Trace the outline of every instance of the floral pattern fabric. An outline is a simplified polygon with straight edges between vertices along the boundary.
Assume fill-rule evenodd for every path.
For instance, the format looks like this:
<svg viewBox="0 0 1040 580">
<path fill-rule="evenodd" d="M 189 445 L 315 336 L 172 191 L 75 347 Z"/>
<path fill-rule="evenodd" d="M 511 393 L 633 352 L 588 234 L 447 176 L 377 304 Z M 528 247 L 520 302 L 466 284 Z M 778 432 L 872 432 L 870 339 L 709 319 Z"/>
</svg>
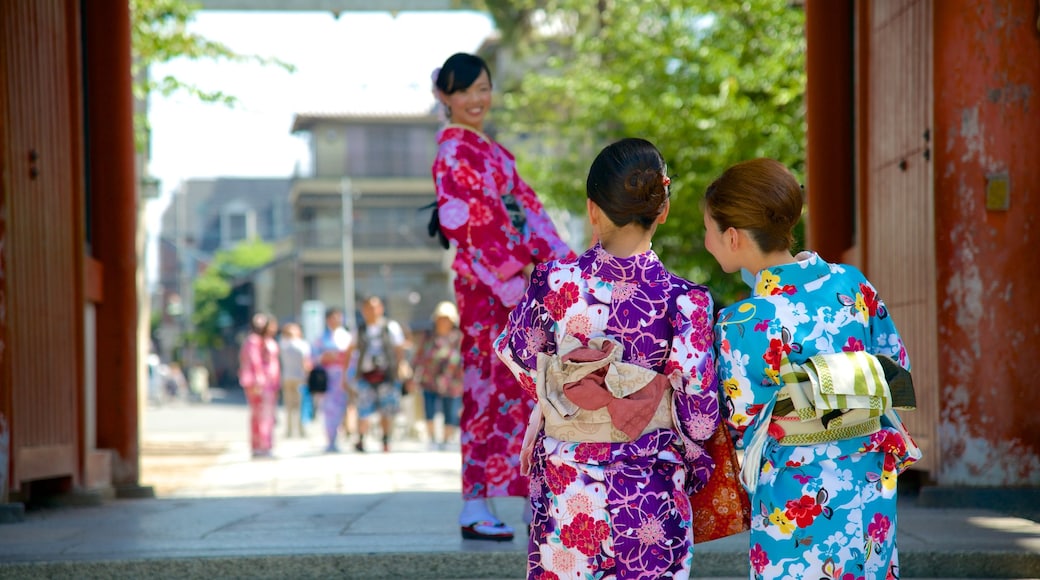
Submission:
<svg viewBox="0 0 1040 580">
<path fill-rule="evenodd" d="M 598 244 L 576 259 L 538 266 L 526 295 L 511 315 L 507 328 L 495 343 L 496 350 L 529 393 L 534 393 L 538 353 L 555 354 L 565 339 L 576 338 L 586 346 L 591 338 L 610 337 L 624 346 L 623 360 L 665 374 L 673 389 L 672 404 L 676 428 L 652 430 L 629 442 L 563 442 L 540 433 L 534 448 L 531 477 L 531 499 L 534 515 L 529 543 L 528 578 L 688 578 L 694 553 L 689 493 L 703 486 L 715 466 L 701 445 L 718 426 L 719 414 L 712 346 L 712 300 L 706 288 L 670 274 L 652 251 L 628 258 L 613 257 Z"/>
<path fill-rule="evenodd" d="M 771 430 L 762 455 L 758 486 L 751 497 L 750 578 L 809 578 L 820 579 L 899 578 L 898 553 L 896 546 L 896 482 L 898 474 L 920 457 L 893 426 L 885 424 L 877 433 L 843 440 L 803 446 L 780 446 Z M 757 274 L 751 297 L 722 310 L 715 325 L 719 383 L 729 426 L 738 433 L 738 446 L 746 445 L 761 422 L 770 420 L 763 413 L 782 384 L 778 371 L 784 357 L 800 365 L 812 355 L 865 350 L 876 355 L 887 355 L 909 371 L 910 365 L 905 347 L 882 300 L 864 275 L 851 266 L 827 263 L 814 253 L 802 252 L 795 262 L 766 269 Z"/>
<path fill-rule="evenodd" d="M 460 349 L 462 333 L 456 329 L 444 334 L 438 334 L 433 330 L 425 337 L 416 353 L 412 365 L 415 370 L 415 379 L 422 389 L 446 398 L 454 398 L 462 396 L 463 370 Z"/>
<path fill-rule="evenodd" d="M 463 368 L 463 407 L 461 419 L 462 491 L 464 500 L 495 496 L 527 496 L 529 482 L 519 472 L 519 453 L 533 400 L 494 353 L 492 344 L 503 328 L 510 312 L 522 296 L 527 283 L 521 271 L 528 265 L 574 255 L 562 240 L 536 194 L 518 175 L 512 153 L 484 135 L 464 126 L 448 125 L 438 135 L 439 148 L 432 170 L 436 191 L 441 230 L 456 251 L 453 263 L 456 302 L 460 313 L 461 349 Z M 515 222 L 523 228 L 517 230 L 502 199 L 510 195 L 526 219 Z"/>
</svg>

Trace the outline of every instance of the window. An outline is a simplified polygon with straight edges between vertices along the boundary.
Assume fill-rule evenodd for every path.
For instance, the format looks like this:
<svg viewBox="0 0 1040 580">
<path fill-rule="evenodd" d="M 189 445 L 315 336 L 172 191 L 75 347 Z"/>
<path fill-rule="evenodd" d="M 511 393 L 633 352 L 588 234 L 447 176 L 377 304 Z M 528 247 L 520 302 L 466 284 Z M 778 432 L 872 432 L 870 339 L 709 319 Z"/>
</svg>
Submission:
<svg viewBox="0 0 1040 580">
<path fill-rule="evenodd" d="M 233 214 L 228 214 L 225 219 L 225 230 L 226 234 L 224 238 L 225 243 L 232 244 L 248 239 L 248 222 L 246 214 L 242 213 L 235 213 Z"/>
<path fill-rule="evenodd" d="M 376 177 L 428 177 L 436 149 L 434 127 L 391 125 L 375 125 L 364 128 L 365 151 L 363 167 L 354 167 L 357 175 Z"/>
</svg>

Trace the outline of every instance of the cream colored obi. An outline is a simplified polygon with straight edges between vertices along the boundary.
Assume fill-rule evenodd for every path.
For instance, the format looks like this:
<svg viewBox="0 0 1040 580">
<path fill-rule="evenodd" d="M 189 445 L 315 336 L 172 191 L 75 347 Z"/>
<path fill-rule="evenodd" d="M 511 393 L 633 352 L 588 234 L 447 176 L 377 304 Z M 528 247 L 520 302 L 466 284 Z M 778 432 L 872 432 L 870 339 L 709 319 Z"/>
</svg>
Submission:
<svg viewBox="0 0 1040 580">
<path fill-rule="evenodd" d="M 626 442 L 657 429 L 671 429 L 674 425 L 672 415 L 672 388 L 666 377 L 660 373 L 634 364 L 622 362 L 623 346 L 615 340 L 604 337 L 590 339 L 587 347 L 571 336 L 560 345 L 560 353 L 555 355 L 539 354 L 537 360 L 536 389 L 543 415 L 545 434 L 561 441 L 584 442 Z"/>
</svg>

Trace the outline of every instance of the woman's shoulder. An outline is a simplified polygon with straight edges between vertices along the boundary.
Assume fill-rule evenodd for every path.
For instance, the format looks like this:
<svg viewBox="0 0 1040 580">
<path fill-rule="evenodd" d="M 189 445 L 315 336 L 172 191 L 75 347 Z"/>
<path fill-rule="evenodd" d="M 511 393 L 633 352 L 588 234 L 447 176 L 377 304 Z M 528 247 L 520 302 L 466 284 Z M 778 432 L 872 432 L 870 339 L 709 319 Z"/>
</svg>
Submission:
<svg viewBox="0 0 1040 580">
<path fill-rule="evenodd" d="M 442 147 L 446 144 L 452 144 L 456 145 L 464 143 L 473 146 L 485 146 L 494 145 L 499 146 L 494 141 L 487 136 L 473 128 L 462 125 L 454 124 L 449 124 L 442 128 L 437 134 L 437 143 Z"/>
<path fill-rule="evenodd" d="M 688 295 L 697 295 L 705 297 L 710 301 L 712 297 L 710 290 L 706 285 L 694 282 L 680 275 L 670 271 L 666 271 L 671 286 L 677 294 Z"/>
<path fill-rule="evenodd" d="M 725 321 L 738 322 L 752 314 L 754 318 L 771 317 L 773 312 L 776 310 L 776 305 L 771 301 L 763 297 L 753 295 L 732 303 L 718 309 L 717 318 L 719 322 L 727 322 Z"/>
</svg>

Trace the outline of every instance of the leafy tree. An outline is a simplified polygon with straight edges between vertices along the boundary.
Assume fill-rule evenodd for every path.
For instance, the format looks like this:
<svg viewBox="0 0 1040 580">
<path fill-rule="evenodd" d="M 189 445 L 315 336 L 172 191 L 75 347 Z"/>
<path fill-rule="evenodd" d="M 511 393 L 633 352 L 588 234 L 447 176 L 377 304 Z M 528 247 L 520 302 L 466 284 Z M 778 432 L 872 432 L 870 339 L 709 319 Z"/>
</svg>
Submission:
<svg viewBox="0 0 1040 580">
<path fill-rule="evenodd" d="M 220 348 L 224 346 L 221 319 L 229 317 L 232 306 L 228 302 L 235 279 L 270 262 L 274 256 L 274 247 L 258 239 L 246 242 L 242 242 L 230 249 L 216 252 L 213 259 L 202 274 L 196 278 L 193 285 L 194 299 L 194 309 L 192 319 L 195 331 L 191 339 L 196 346 L 206 348 Z"/>
<path fill-rule="evenodd" d="M 188 25 L 202 5 L 181 0 L 129 0 L 131 14 L 133 63 L 132 67 L 134 95 L 137 99 L 144 100 L 155 91 L 167 96 L 181 90 L 204 102 L 222 103 L 230 107 L 237 104 L 237 97 L 222 91 L 219 87 L 207 88 L 184 82 L 170 75 L 155 79 L 148 76 L 148 70 L 151 65 L 168 62 L 177 58 L 225 60 L 231 62 L 256 62 L 266 65 L 276 65 L 291 71 L 295 70 L 292 65 L 274 58 L 238 54 L 225 45 L 188 31 Z M 148 130 L 147 119 L 140 113 L 135 120 L 135 129 L 138 148 L 144 149 Z"/>
<path fill-rule="evenodd" d="M 648 138 L 662 150 L 672 177 L 673 203 L 668 221 L 657 231 L 654 248 L 673 272 L 709 284 L 721 304 L 729 303 L 746 292 L 738 277 L 724 274 L 703 247 L 704 226 L 699 201 L 707 185 L 730 163 L 759 156 L 775 157 L 801 175 L 804 164 L 804 12 L 787 0 L 745 0 L 739 3 L 704 0 L 598 0 L 486 0 L 492 16 L 526 19 L 527 25 L 511 25 L 500 50 L 509 50 L 509 60 L 499 59 L 495 79 L 501 96 L 494 120 L 501 135 L 514 147 L 525 178 L 551 202 L 584 214 L 584 180 L 595 153 L 608 143 L 628 135 Z"/>
</svg>

